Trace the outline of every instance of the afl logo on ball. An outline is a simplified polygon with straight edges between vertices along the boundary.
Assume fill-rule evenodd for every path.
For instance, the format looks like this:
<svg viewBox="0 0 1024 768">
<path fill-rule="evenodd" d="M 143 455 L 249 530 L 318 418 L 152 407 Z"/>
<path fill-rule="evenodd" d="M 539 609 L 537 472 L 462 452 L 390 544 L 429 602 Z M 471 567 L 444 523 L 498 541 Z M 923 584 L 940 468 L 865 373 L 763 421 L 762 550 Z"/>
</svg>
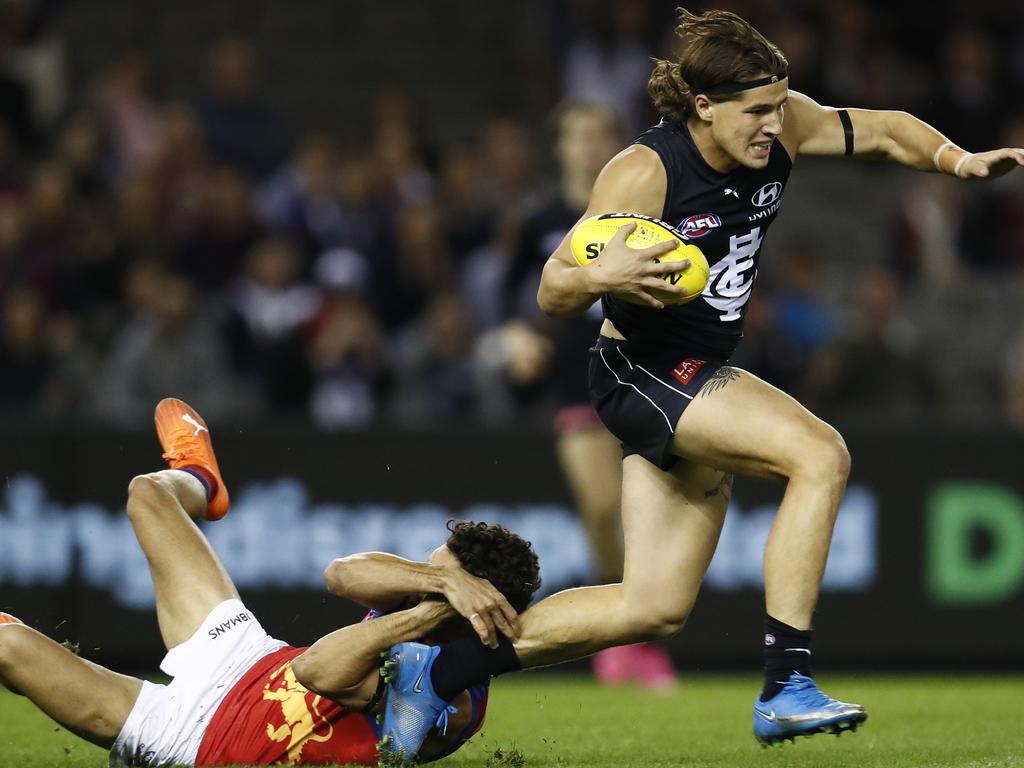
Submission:
<svg viewBox="0 0 1024 768">
<path fill-rule="evenodd" d="M 759 207 L 766 207 L 772 204 L 781 196 L 782 190 L 782 184 L 779 182 L 772 182 L 763 186 L 752 196 L 751 200 L 753 204 Z"/>
<path fill-rule="evenodd" d="M 712 230 L 721 226 L 721 219 L 715 214 L 697 214 L 684 219 L 677 228 L 685 238 L 698 238 L 707 234 Z"/>
</svg>

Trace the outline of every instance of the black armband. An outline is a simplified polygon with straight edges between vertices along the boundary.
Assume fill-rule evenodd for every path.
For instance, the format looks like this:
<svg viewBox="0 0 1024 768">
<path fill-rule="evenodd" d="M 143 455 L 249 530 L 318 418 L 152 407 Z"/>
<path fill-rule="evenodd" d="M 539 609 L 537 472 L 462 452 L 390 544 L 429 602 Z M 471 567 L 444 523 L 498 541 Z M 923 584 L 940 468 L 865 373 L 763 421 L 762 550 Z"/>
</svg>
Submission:
<svg viewBox="0 0 1024 768">
<path fill-rule="evenodd" d="M 851 119 L 846 109 L 839 109 L 837 113 L 842 124 L 844 132 L 845 146 L 845 155 L 852 156 L 854 152 L 854 132 Z"/>
</svg>

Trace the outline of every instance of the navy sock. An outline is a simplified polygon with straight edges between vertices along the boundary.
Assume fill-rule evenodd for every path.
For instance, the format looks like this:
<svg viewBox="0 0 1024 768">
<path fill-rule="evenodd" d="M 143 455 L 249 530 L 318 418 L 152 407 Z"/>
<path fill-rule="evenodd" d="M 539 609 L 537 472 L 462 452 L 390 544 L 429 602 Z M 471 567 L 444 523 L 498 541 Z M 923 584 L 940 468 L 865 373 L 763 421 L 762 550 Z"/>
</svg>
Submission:
<svg viewBox="0 0 1024 768">
<path fill-rule="evenodd" d="M 178 468 L 181 471 L 190 474 L 201 482 L 206 492 L 206 498 L 208 502 L 216 492 L 217 488 L 217 483 L 213 475 L 201 467 L 192 466 Z"/>
<path fill-rule="evenodd" d="M 431 682 L 435 692 L 443 701 L 449 701 L 461 692 L 473 685 L 484 682 L 490 678 L 511 671 L 516 671 L 522 668 L 511 641 L 503 636 L 499 636 L 499 645 L 497 649 L 491 649 L 474 636 L 454 641 L 443 646 L 431 669 Z"/>
<path fill-rule="evenodd" d="M 777 695 L 793 672 L 808 676 L 811 674 L 812 631 L 798 630 L 766 614 L 765 621 L 764 648 L 764 670 L 765 674 L 764 687 L 760 699 L 765 702 Z"/>
</svg>

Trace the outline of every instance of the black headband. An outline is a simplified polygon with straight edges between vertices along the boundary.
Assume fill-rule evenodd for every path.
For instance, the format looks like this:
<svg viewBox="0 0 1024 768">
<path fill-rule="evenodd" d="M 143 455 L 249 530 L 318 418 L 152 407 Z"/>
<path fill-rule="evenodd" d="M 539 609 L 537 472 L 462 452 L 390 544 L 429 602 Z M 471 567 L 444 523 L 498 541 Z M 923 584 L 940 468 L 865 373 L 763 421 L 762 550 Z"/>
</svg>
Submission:
<svg viewBox="0 0 1024 768">
<path fill-rule="evenodd" d="M 789 74 L 785 71 L 756 80 L 740 82 L 734 82 L 721 84 L 702 89 L 695 90 L 695 94 L 702 93 L 709 96 L 732 94 L 738 92 L 760 87 L 778 82 L 787 78 Z"/>
</svg>

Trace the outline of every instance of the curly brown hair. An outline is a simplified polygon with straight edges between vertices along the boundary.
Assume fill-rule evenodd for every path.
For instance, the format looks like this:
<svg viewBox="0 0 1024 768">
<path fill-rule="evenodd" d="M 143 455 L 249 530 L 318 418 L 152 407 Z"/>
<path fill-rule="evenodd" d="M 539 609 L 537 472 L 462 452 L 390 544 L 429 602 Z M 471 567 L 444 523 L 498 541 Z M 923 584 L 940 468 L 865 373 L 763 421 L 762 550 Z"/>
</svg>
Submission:
<svg viewBox="0 0 1024 768">
<path fill-rule="evenodd" d="M 751 80 L 786 71 L 789 64 L 779 48 L 738 15 L 723 10 L 709 10 L 699 16 L 679 7 L 680 22 L 675 31 L 682 43 L 678 61 L 655 59 L 655 67 L 648 83 L 648 91 L 656 108 L 662 115 L 684 121 L 694 114 L 694 97 L 706 89 L 726 84 Z M 714 102 L 730 101 L 736 94 L 720 94 L 709 98 Z"/>
<path fill-rule="evenodd" d="M 527 607 L 541 583 L 538 558 L 531 543 L 500 525 L 481 522 L 450 520 L 447 526 L 451 534 L 445 544 L 467 572 L 487 580 L 502 593 L 516 611 L 521 612 Z"/>
</svg>

